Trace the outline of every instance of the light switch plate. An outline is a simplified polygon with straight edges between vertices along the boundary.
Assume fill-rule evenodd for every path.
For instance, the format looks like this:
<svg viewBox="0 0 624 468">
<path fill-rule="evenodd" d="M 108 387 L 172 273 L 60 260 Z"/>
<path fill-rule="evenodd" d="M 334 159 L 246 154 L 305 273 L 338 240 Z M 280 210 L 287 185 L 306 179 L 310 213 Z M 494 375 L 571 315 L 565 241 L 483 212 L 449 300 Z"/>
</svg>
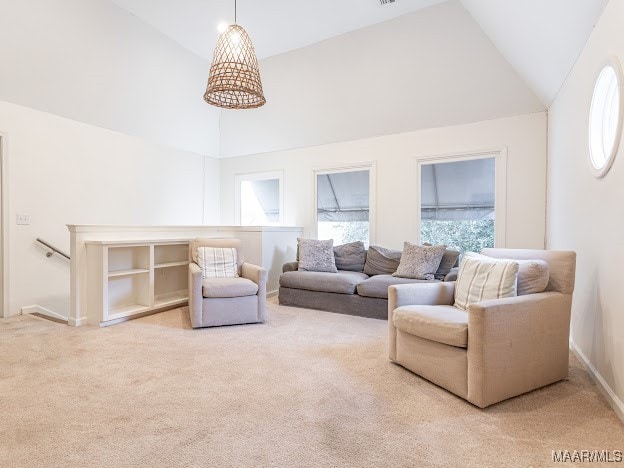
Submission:
<svg viewBox="0 0 624 468">
<path fill-rule="evenodd" d="M 30 223 L 30 215 L 28 214 L 17 214 L 16 217 L 16 221 L 17 225 L 29 225 Z"/>
</svg>

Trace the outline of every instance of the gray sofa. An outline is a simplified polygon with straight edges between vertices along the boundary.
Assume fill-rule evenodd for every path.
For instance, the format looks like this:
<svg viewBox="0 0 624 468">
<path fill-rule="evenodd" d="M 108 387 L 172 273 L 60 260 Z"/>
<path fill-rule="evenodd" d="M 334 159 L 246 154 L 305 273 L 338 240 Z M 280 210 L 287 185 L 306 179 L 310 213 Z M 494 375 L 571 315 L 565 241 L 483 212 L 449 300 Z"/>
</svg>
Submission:
<svg viewBox="0 0 624 468">
<path fill-rule="evenodd" d="M 439 279 L 429 280 L 410 279 L 392 276 L 389 271 L 384 274 L 371 274 L 376 271 L 369 268 L 358 271 L 339 270 L 335 273 L 307 271 L 298 271 L 298 262 L 291 262 L 283 265 L 282 272 L 279 281 L 279 305 L 299 307 L 386 320 L 388 316 L 388 288 L 392 285 L 420 283 L 430 283 L 455 280 L 457 269 L 444 270 L 435 276 Z M 400 257 L 400 252 L 383 249 L 385 253 L 389 252 L 398 253 L 397 264 Z M 363 272 L 367 270 L 370 275 Z"/>
</svg>

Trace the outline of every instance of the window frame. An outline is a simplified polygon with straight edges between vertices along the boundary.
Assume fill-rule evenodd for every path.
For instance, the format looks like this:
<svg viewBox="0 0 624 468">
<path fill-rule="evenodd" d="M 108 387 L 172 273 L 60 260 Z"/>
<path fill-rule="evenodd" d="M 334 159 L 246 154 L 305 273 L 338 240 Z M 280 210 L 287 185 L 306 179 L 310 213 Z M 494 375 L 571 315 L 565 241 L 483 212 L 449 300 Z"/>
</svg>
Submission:
<svg viewBox="0 0 624 468">
<path fill-rule="evenodd" d="M 259 172 L 239 174 L 235 174 L 235 195 L 234 199 L 235 215 L 235 224 L 242 227 L 241 218 L 242 207 L 241 186 L 242 182 L 264 180 L 279 179 L 279 216 L 277 222 L 268 223 L 269 226 L 279 226 L 283 225 L 284 213 L 284 196 L 283 198 L 284 188 L 283 179 L 284 177 L 283 170 Z"/>
<path fill-rule="evenodd" d="M 422 241 L 421 236 L 421 188 L 422 166 L 430 164 L 447 163 L 458 162 L 491 158 L 495 158 L 495 210 L 494 237 L 495 243 L 494 247 L 503 249 L 506 245 L 506 222 L 507 200 L 507 147 L 487 150 L 470 151 L 434 156 L 416 157 L 416 168 L 415 172 L 416 182 L 416 207 L 413 224 L 413 237 L 420 245 Z"/>
<path fill-rule="evenodd" d="M 612 55 L 602 62 L 597 72 L 594 76 L 589 108 L 587 115 L 587 139 L 588 160 L 591 173 L 597 178 L 601 179 L 608 173 L 612 166 L 619 149 L 624 119 L 624 80 L 622 74 L 622 70 L 619 59 Z M 613 146 L 610 153 L 604 155 L 606 158 L 605 163 L 601 168 L 594 164 L 594 158 L 592 154 L 591 142 L 592 122 L 593 109 L 596 104 L 596 89 L 599 79 L 606 68 L 611 68 L 614 72 L 617 85 L 617 92 L 619 96 L 619 109 Z M 604 132 L 601 136 L 604 140 Z"/>
<path fill-rule="evenodd" d="M 377 198 L 376 189 L 376 161 L 365 162 L 333 166 L 318 167 L 313 169 L 313 205 L 312 220 L 313 238 L 318 240 L 318 197 L 317 192 L 318 188 L 317 184 L 318 176 L 320 175 L 367 170 L 369 171 L 369 239 L 368 241 L 369 245 L 375 245 L 377 232 L 376 225 L 376 202 Z"/>
</svg>

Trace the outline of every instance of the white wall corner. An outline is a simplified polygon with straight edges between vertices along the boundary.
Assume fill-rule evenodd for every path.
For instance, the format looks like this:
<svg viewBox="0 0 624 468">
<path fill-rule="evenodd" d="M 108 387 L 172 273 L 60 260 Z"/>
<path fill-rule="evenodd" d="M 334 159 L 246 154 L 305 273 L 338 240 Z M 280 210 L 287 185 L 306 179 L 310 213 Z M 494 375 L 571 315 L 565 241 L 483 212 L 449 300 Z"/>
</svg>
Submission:
<svg viewBox="0 0 624 468">
<path fill-rule="evenodd" d="M 38 305 L 32 305 L 26 306 L 21 308 L 21 315 L 34 314 L 34 313 L 52 318 L 60 321 L 67 322 L 67 317 L 57 313 L 53 311 Z"/>
<path fill-rule="evenodd" d="M 585 366 L 592 379 L 596 384 L 598 388 L 621 421 L 624 423 L 624 404 L 614 392 L 606 381 L 581 350 L 571 338 L 570 340 L 570 348 L 578 358 Z"/>
</svg>

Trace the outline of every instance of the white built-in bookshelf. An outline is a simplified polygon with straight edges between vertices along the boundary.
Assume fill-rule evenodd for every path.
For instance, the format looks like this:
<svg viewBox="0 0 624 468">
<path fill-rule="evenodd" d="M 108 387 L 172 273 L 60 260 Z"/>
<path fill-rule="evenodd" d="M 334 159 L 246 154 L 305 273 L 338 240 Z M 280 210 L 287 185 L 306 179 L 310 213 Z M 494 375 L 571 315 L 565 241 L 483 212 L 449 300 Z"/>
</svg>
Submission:
<svg viewBox="0 0 624 468">
<path fill-rule="evenodd" d="M 88 259 L 88 324 L 104 326 L 138 316 L 186 304 L 188 300 L 188 240 L 164 240 L 134 241 L 86 241 Z"/>
</svg>

